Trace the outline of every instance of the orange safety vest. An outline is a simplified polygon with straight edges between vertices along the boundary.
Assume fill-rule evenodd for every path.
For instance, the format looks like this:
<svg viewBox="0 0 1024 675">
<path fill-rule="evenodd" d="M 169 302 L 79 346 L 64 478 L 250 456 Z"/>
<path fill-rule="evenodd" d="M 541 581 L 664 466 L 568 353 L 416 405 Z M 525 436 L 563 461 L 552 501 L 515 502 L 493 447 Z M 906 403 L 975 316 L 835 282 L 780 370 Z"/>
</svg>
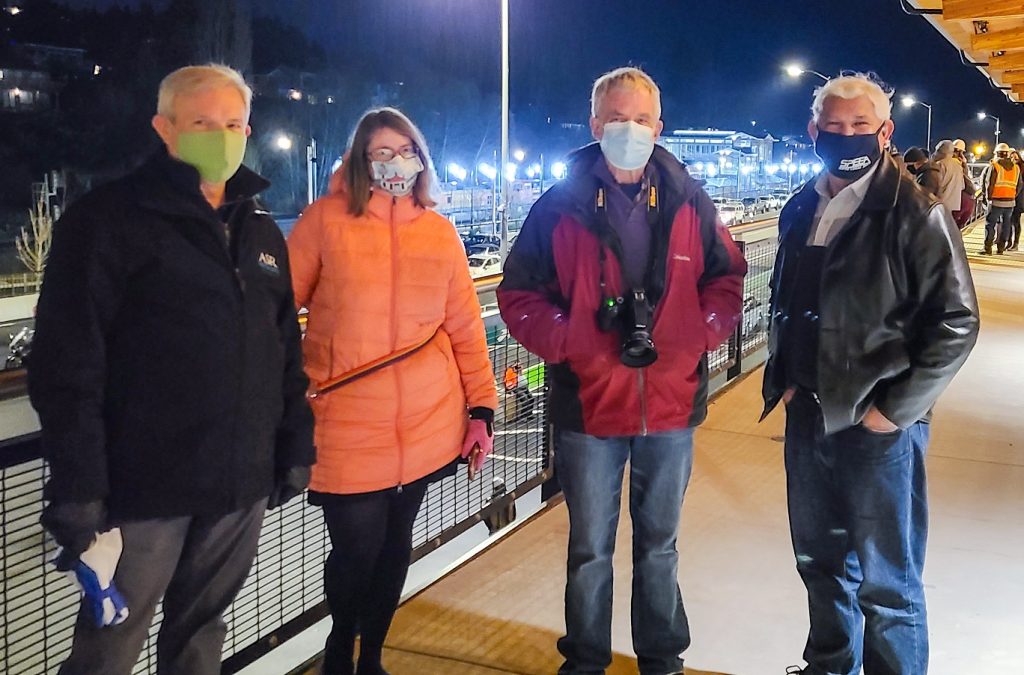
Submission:
<svg viewBox="0 0 1024 675">
<path fill-rule="evenodd" d="M 504 377 L 504 385 L 506 389 L 511 390 L 518 388 L 518 372 L 512 367 L 508 367 L 505 372 Z"/>
<path fill-rule="evenodd" d="M 1020 166 L 1014 165 L 1011 171 L 1006 169 L 997 162 L 993 162 L 995 174 L 995 181 L 992 190 L 992 199 L 997 200 L 1015 200 L 1017 193 L 1017 187 L 1020 176 Z"/>
</svg>

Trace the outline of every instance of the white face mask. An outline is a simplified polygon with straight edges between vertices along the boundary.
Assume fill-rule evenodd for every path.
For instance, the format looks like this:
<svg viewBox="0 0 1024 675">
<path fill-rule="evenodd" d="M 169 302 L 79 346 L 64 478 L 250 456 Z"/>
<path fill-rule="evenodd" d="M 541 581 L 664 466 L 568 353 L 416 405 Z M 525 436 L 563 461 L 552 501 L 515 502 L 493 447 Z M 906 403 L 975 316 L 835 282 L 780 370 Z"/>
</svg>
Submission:
<svg viewBox="0 0 1024 675">
<path fill-rule="evenodd" d="M 642 169 L 647 165 L 654 150 L 655 142 L 653 129 L 633 121 L 611 122 L 604 125 L 604 131 L 600 146 L 605 157 L 612 166 L 625 171 L 632 171 Z"/>
<path fill-rule="evenodd" d="M 425 168 L 421 160 L 418 156 L 408 159 L 398 156 L 386 162 L 375 161 L 371 162 L 371 167 L 374 181 L 378 187 L 394 196 L 399 197 L 407 195 L 412 191 L 416 183 L 418 176 Z"/>
</svg>

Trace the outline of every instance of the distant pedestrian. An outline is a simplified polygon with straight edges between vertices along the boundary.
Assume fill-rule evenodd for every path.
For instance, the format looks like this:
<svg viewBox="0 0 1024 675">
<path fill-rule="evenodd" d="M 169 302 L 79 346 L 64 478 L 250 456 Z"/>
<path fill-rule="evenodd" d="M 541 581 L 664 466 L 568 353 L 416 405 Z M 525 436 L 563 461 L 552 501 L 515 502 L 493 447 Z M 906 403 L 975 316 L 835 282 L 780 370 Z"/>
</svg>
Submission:
<svg viewBox="0 0 1024 675">
<path fill-rule="evenodd" d="M 994 242 L 996 249 L 996 253 L 1002 255 L 1012 230 L 1011 217 L 1016 206 L 1021 179 L 1022 168 L 1010 158 L 1011 148 L 1005 143 L 998 143 L 995 149 L 995 156 L 990 165 L 987 175 L 985 192 L 989 198 L 991 205 L 986 222 L 986 235 L 984 247 L 978 254 L 991 255 Z"/>
<path fill-rule="evenodd" d="M 967 225 L 974 213 L 977 195 L 977 187 L 971 175 L 966 156 L 966 142 L 962 139 L 955 139 L 954 144 L 954 156 L 960 164 L 964 178 L 964 187 L 961 197 L 961 205 L 960 210 L 953 212 L 954 220 L 961 230 Z"/>
<path fill-rule="evenodd" d="M 938 200 L 946 206 L 951 214 L 961 210 L 962 204 L 962 195 L 964 187 L 964 176 L 962 166 L 954 156 L 954 146 L 951 140 L 943 140 L 938 143 L 932 157 L 932 163 L 938 168 L 940 185 L 937 194 Z"/>
<path fill-rule="evenodd" d="M 939 199 L 940 183 L 940 169 L 930 161 L 925 151 L 917 147 L 912 147 L 905 154 L 903 158 L 907 170 L 922 189 L 931 196 L 937 200 Z"/>
</svg>

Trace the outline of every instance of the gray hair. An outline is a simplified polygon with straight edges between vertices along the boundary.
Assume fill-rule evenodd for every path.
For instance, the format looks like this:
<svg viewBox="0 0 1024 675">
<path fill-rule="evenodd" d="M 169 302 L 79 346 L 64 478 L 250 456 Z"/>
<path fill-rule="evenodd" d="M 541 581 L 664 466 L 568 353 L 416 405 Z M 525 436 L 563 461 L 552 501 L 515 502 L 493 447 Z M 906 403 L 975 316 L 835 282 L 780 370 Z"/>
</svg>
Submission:
<svg viewBox="0 0 1024 675">
<path fill-rule="evenodd" d="M 850 100 L 865 96 L 870 99 L 879 118 L 885 121 L 891 119 L 892 106 L 891 101 L 892 92 L 886 92 L 870 74 L 855 73 L 833 78 L 815 90 L 813 103 L 811 108 L 813 122 L 818 122 L 824 107 L 825 99 L 832 97 L 836 97 Z"/>
<path fill-rule="evenodd" d="M 953 154 L 955 149 L 953 141 L 949 140 L 941 140 L 936 145 L 934 153 L 936 157 L 947 157 Z"/>
<path fill-rule="evenodd" d="M 645 90 L 649 92 L 653 99 L 656 119 L 661 119 L 661 96 L 659 87 L 649 75 L 640 68 L 632 67 L 621 67 L 604 74 L 597 79 L 593 85 L 591 102 L 592 106 L 592 116 L 597 117 L 601 102 L 608 91 L 616 87 Z"/>
<path fill-rule="evenodd" d="M 160 84 L 157 107 L 158 114 L 173 120 L 175 98 L 180 95 L 188 95 L 215 88 L 234 87 L 244 99 L 247 119 L 251 110 L 252 90 L 238 71 L 228 66 L 220 64 L 208 64 L 200 66 L 189 66 L 178 69 L 166 76 Z"/>
</svg>

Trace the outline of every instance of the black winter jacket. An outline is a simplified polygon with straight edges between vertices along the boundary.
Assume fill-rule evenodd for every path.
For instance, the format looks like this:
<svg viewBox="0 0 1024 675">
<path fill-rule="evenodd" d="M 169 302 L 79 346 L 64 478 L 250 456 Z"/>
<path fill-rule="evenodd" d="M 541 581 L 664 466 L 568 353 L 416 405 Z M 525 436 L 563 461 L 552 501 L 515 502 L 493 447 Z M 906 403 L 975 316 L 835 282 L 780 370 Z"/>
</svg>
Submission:
<svg viewBox="0 0 1024 675">
<path fill-rule="evenodd" d="M 160 152 L 133 174 L 94 191 L 74 203 L 56 225 L 38 308 L 35 339 L 29 370 L 29 394 L 41 420 L 43 450 L 52 470 L 46 497 L 63 502 L 105 500 L 112 522 L 189 515 L 221 515 L 250 505 L 271 493 L 276 471 L 313 464 L 312 416 L 305 398 L 308 381 L 303 373 L 300 340 L 284 238 L 271 217 L 257 205 L 254 196 L 270 184 L 244 167 L 228 182 L 225 207 L 215 212 L 201 194 L 197 170 Z"/>
<path fill-rule="evenodd" d="M 883 158 L 862 204 L 827 249 L 820 288 L 819 351 L 817 356 L 818 392 L 827 435 L 858 424 L 872 404 L 901 429 L 927 417 L 936 400 L 965 361 L 977 338 L 979 322 L 978 304 L 960 233 L 943 206 L 933 201 L 901 172 L 889 158 Z M 780 216 L 780 245 L 772 281 L 771 320 L 768 361 L 763 386 L 766 416 L 777 404 L 786 389 L 784 358 L 790 353 L 782 341 L 782 326 L 789 318 L 798 263 L 807 241 L 819 197 L 811 180 L 787 205 Z"/>
</svg>

